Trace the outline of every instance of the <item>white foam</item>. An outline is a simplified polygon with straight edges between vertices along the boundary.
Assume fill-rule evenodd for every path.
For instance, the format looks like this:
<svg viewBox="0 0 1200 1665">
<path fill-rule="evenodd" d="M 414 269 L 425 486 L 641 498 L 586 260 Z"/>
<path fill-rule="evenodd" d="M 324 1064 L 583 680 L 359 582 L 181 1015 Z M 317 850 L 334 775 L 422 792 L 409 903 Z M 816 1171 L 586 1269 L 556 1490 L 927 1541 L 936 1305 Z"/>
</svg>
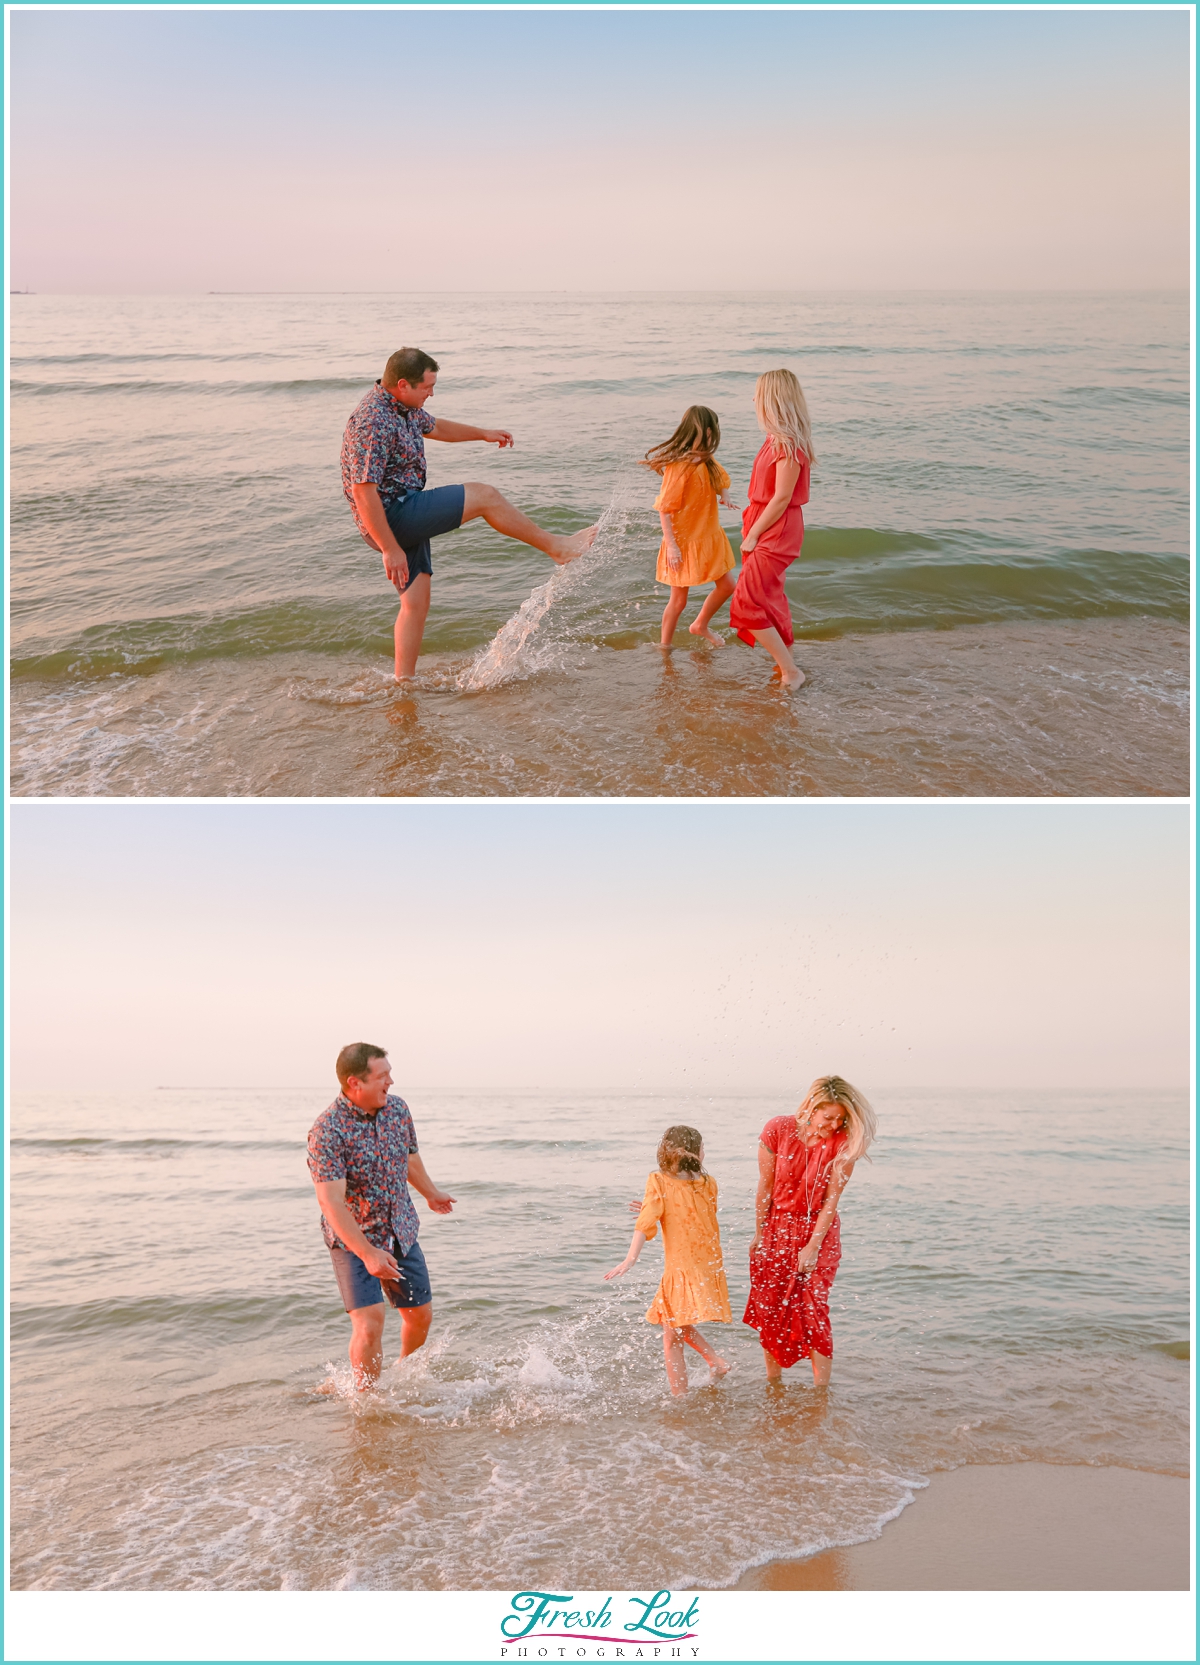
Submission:
<svg viewBox="0 0 1200 1665">
<path fill-rule="evenodd" d="M 607 508 L 600 518 L 596 537 L 589 551 L 574 562 L 558 568 L 546 583 L 539 585 L 458 677 L 458 687 L 467 692 L 479 692 L 560 664 L 569 639 L 569 624 L 562 602 L 590 586 L 599 571 L 623 555 L 632 507 L 635 478 L 632 468 L 618 480 Z"/>
</svg>

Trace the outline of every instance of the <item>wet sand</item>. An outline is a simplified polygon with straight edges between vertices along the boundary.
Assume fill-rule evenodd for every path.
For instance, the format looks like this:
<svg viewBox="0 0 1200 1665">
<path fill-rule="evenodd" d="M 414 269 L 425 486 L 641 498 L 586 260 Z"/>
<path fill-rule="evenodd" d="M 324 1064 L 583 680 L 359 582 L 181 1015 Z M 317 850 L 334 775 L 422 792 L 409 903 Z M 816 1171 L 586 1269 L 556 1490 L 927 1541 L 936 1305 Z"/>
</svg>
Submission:
<svg viewBox="0 0 1200 1665">
<path fill-rule="evenodd" d="M 718 652 L 695 647 L 685 631 L 671 655 L 644 641 L 618 652 L 587 644 L 563 645 L 557 667 L 474 694 L 458 687 L 472 660 L 460 655 L 423 655 L 415 683 L 398 689 L 385 658 L 286 654 L 165 666 L 154 674 L 13 684 L 13 794 L 417 796 L 1142 796 L 1185 795 L 1189 789 L 1188 632 L 1168 621 L 1134 618 L 993 625 L 801 641 L 796 652 L 810 682 L 793 697 L 778 690 L 767 654 L 733 643 Z"/>
<path fill-rule="evenodd" d="M 1127 1469 L 1023 1463 L 1014 1465 L 968 1466 L 932 1476 L 931 1482 L 876 1540 L 818 1554 L 801 1561 L 778 1561 L 748 1571 L 733 1588 L 741 1590 L 1164 1590 L 1189 1588 L 1189 1481 L 1173 1476 Z"/>
</svg>

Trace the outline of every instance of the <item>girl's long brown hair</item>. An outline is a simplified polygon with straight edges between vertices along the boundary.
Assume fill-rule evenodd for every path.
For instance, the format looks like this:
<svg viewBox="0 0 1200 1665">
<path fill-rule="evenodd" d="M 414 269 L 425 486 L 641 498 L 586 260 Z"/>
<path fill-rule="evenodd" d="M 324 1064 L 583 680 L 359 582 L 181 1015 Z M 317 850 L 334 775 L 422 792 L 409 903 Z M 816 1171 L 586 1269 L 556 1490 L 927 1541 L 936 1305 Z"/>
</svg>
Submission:
<svg viewBox="0 0 1200 1665">
<path fill-rule="evenodd" d="M 661 474 L 669 463 L 687 460 L 704 461 L 713 490 L 718 490 L 718 468 L 713 455 L 720 443 L 720 426 L 717 414 L 707 407 L 692 405 L 686 410 L 680 424 L 670 438 L 647 452 L 642 464 Z"/>
<path fill-rule="evenodd" d="M 673 1175 L 682 1173 L 698 1177 L 706 1177 L 700 1158 L 702 1138 L 697 1130 L 687 1125 L 679 1124 L 669 1128 L 662 1137 L 657 1153 L 658 1166 L 662 1172 Z"/>
</svg>

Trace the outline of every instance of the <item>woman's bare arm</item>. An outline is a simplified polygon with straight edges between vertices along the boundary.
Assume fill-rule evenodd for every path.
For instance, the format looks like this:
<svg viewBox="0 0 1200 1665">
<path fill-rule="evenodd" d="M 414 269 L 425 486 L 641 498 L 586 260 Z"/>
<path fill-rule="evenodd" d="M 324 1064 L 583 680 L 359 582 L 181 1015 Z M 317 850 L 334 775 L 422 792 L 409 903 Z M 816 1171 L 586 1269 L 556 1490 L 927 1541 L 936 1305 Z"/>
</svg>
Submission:
<svg viewBox="0 0 1200 1665">
<path fill-rule="evenodd" d="M 745 553 L 751 552 L 759 539 L 786 511 L 800 476 L 801 464 L 790 454 L 776 463 L 775 493 L 762 512 L 743 537 L 742 548 Z"/>
<path fill-rule="evenodd" d="M 756 1218 L 755 1233 L 751 1246 L 751 1253 L 756 1252 L 760 1245 L 763 1230 L 772 1199 L 776 1160 L 776 1154 L 760 1142 L 758 1150 L 759 1178 L 756 1196 Z"/>
<path fill-rule="evenodd" d="M 829 1184 L 825 1202 L 818 1215 L 811 1237 L 798 1256 L 797 1268 L 800 1273 L 810 1270 L 817 1260 L 821 1244 L 837 1212 L 838 1203 L 854 1167 L 853 1161 L 839 1163 L 835 1161 Z"/>
</svg>

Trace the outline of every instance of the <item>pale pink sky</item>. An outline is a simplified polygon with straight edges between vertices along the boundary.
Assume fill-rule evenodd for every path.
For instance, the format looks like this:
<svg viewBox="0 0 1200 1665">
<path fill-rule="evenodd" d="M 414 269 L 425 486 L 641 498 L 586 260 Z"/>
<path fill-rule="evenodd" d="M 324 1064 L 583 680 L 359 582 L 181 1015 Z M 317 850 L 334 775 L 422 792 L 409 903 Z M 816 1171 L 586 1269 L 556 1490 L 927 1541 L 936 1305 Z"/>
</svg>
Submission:
<svg viewBox="0 0 1200 1665">
<path fill-rule="evenodd" d="M 129 292 L 226 289 L 1073 288 L 1186 287 L 1190 264 L 1189 12 L 1070 7 L 1062 10 L 523 12 L 17 9 L 11 16 L 12 286 L 42 291 Z"/>
<path fill-rule="evenodd" d="M 338 1047 L 361 1037 L 390 1048 L 398 1080 L 439 1090 L 790 1091 L 824 1070 L 888 1087 L 1184 1087 L 1189 1075 L 1188 811 L 1182 805 L 961 805 L 279 805 L 263 805 L 14 805 L 11 853 L 12 1070 L 14 1086 L 314 1086 L 327 1081 Z"/>
</svg>

